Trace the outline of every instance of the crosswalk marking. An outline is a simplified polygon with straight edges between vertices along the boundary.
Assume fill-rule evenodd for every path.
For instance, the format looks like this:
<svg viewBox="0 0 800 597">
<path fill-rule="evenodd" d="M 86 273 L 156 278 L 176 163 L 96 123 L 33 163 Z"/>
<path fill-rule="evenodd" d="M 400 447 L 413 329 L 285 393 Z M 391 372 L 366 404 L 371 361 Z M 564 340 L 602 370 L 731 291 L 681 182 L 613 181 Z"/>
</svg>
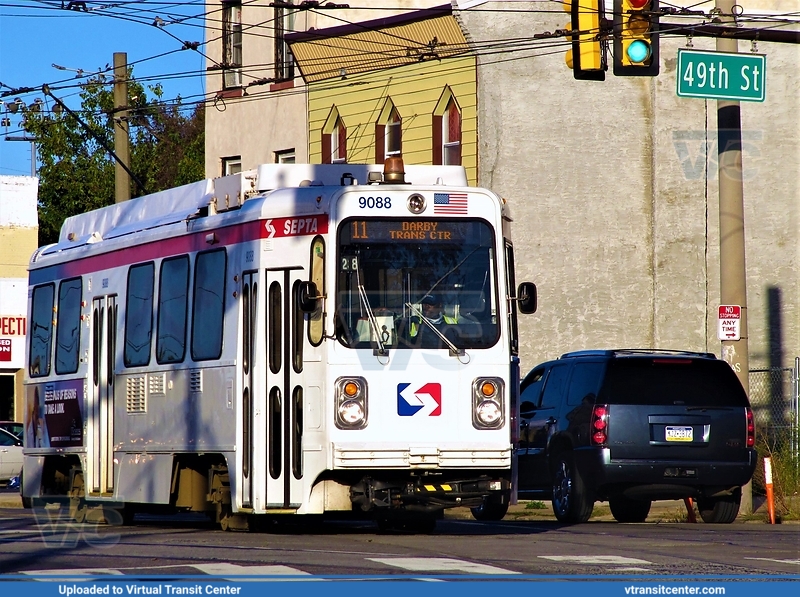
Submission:
<svg viewBox="0 0 800 597">
<path fill-rule="evenodd" d="M 93 568 L 79 569 L 71 568 L 69 569 L 58 569 L 42 570 L 24 571 L 19 574 L 42 576 L 51 576 L 56 577 L 60 576 L 73 577 L 78 575 L 85 576 L 90 576 L 94 577 L 104 575 L 115 576 L 125 574 L 117 569 L 101 568 Z M 58 580 L 54 578 L 53 580 Z"/>
<path fill-rule="evenodd" d="M 520 573 L 489 565 L 476 563 L 450 558 L 397 557 L 398 558 L 367 558 L 368 560 L 417 572 L 453 572 L 457 571 L 472 574 L 489 574 L 493 575 L 504 574 L 518 574 Z"/>
<path fill-rule="evenodd" d="M 768 561 L 772 562 L 789 564 L 800 565 L 800 559 L 777 559 L 773 558 L 753 557 L 746 557 L 743 559 L 749 560 L 753 560 Z"/>
<path fill-rule="evenodd" d="M 652 562 L 635 558 L 611 555 L 575 556 L 558 556 L 560 555 L 544 556 L 540 555 L 539 558 L 560 562 L 571 562 L 583 564 L 652 564 Z"/>
<path fill-rule="evenodd" d="M 206 574 L 220 576 L 228 580 L 237 581 L 246 581 L 251 579 L 235 577 L 248 576 L 311 576 L 311 574 L 288 566 L 280 565 L 267 565 L 245 566 L 228 563 L 210 563 L 206 564 L 191 564 L 190 566 Z M 309 578 L 310 579 L 274 579 L 277 580 L 322 580 Z M 269 580 L 267 579 L 257 579 L 260 580 Z"/>
</svg>

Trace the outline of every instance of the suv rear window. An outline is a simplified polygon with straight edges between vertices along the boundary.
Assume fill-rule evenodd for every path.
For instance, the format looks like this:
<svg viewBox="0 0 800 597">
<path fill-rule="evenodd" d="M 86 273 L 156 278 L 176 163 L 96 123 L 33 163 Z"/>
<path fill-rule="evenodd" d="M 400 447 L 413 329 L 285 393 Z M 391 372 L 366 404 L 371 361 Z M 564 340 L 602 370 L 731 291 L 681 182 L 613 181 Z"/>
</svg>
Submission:
<svg viewBox="0 0 800 597">
<path fill-rule="evenodd" d="M 723 361 L 658 358 L 649 359 L 631 358 L 627 359 L 613 359 L 608 363 L 607 374 L 598 401 L 602 403 L 664 405 L 684 404 L 688 406 L 731 407 L 745 407 L 749 405 L 741 384 L 728 364 Z"/>
</svg>

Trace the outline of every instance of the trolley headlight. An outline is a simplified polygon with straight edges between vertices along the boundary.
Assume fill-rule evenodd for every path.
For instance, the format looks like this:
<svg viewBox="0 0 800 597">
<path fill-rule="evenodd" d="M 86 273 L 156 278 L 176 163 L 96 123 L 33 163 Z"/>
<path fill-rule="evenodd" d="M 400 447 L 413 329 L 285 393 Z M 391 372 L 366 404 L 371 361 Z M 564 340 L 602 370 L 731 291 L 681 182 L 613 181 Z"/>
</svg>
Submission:
<svg viewBox="0 0 800 597">
<path fill-rule="evenodd" d="M 504 384 L 501 378 L 478 378 L 473 383 L 473 426 L 479 429 L 497 429 L 503 427 L 505 420 L 505 407 Z"/>
<path fill-rule="evenodd" d="M 486 400 L 479 404 L 476 410 L 476 416 L 478 420 L 483 426 L 492 427 L 496 425 L 498 421 L 502 419 L 502 411 L 499 404 L 492 400 Z"/>
<path fill-rule="evenodd" d="M 336 402 L 335 421 L 336 426 L 341 429 L 362 429 L 367 426 L 368 419 L 367 384 L 365 379 L 360 377 L 338 378 L 335 384 L 335 398 Z"/>
<path fill-rule="evenodd" d="M 358 401 L 352 400 L 343 402 L 339 407 L 338 414 L 341 422 L 349 426 L 356 426 L 363 422 L 365 414 L 362 406 Z"/>
</svg>

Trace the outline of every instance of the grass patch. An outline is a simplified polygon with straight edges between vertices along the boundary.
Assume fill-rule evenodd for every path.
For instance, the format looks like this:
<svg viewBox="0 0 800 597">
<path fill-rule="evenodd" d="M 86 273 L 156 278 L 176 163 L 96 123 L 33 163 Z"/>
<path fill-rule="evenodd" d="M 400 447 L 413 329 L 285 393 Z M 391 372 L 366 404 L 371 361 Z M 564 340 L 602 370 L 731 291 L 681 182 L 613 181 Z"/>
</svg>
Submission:
<svg viewBox="0 0 800 597">
<path fill-rule="evenodd" d="M 671 510 L 662 517 L 662 522 L 667 523 L 684 523 L 688 522 L 688 514 L 686 508 L 682 505 L 681 507 Z M 697 515 L 697 519 L 699 519 L 699 515 Z"/>
<path fill-rule="evenodd" d="M 541 501 L 536 500 L 534 501 L 529 501 L 525 506 L 525 510 L 542 510 L 547 508 L 546 504 Z"/>
<path fill-rule="evenodd" d="M 753 492 L 759 495 L 765 495 L 766 491 L 764 475 L 764 457 L 771 457 L 774 497 L 776 514 L 783 520 L 800 520 L 800 468 L 799 455 L 792 453 L 791 444 L 784 438 L 776 438 L 765 435 L 757 437 L 758 441 L 757 449 L 759 457 L 757 466 L 753 478 Z"/>
</svg>

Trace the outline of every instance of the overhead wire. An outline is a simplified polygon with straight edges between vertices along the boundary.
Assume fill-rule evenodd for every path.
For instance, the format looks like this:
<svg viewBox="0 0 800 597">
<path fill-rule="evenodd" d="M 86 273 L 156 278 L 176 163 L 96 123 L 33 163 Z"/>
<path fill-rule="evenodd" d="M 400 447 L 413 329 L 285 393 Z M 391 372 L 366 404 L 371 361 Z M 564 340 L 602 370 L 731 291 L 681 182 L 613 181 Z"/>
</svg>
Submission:
<svg viewBox="0 0 800 597">
<path fill-rule="evenodd" d="M 561 53 L 572 44 L 567 40 L 544 44 L 543 40 L 533 37 L 525 38 L 517 38 L 499 39 L 468 44 L 469 53 L 477 57 L 493 56 L 498 53 L 523 52 L 555 47 L 562 48 Z M 97 7 L 93 7 L 88 13 L 111 18 L 118 18 L 136 23 L 152 26 L 152 24 L 139 19 L 134 18 L 109 10 L 113 8 L 125 7 L 134 3 L 122 2 L 110 4 L 87 2 L 87 4 L 101 4 Z M 135 3 L 139 7 L 134 11 L 138 14 L 151 16 L 157 12 L 167 7 L 184 7 L 188 5 L 204 5 L 202 1 L 192 2 L 161 2 L 157 3 L 144 1 Z M 194 71 L 187 71 L 176 73 L 166 73 L 137 78 L 138 81 L 153 81 L 185 78 L 195 76 L 207 77 L 207 69 Z M 182 15 L 178 18 L 183 26 L 188 26 L 186 21 L 193 19 L 204 19 L 203 24 L 192 24 L 192 26 L 201 27 L 206 31 L 218 29 L 207 27 L 208 21 L 215 23 L 221 22 L 221 19 L 211 19 L 210 16 L 220 11 L 221 6 L 195 15 Z M 769 24 L 764 30 L 797 23 L 784 18 L 782 21 L 779 16 L 771 15 L 766 16 L 758 15 L 753 16 L 743 15 L 738 15 L 738 22 L 751 22 L 744 19 L 750 19 L 754 22 L 770 21 L 775 20 L 779 22 Z M 274 35 L 256 33 L 262 26 L 273 23 L 275 19 L 270 19 L 259 23 L 248 25 L 243 24 L 243 35 L 256 35 L 270 39 L 274 39 Z M 468 10 L 476 12 L 516 12 L 557 13 L 553 10 L 509 9 L 484 9 L 479 7 Z M 269 68 L 269 64 L 262 65 L 243 65 L 239 67 L 243 73 L 254 80 L 259 80 L 258 76 L 249 72 L 257 73 L 260 68 Z M 183 47 L 132 62 L 130 66 L 188 49 Z M 47 9 L 63 11 L 56 3 L 39 0 L 33 0 L 35 4 L 43 5 Z M 351 7 L 354 10 L 381 10 L 398 12 L 398 8 L 388 7 Z M 220 40 L 221 36 L 211 37 L 191 48 L 195 50 L 202 46 Z M 184 97 L 203 97 L 198 102 L 213 100 L 214 92 Z M 325 16 L 351 25 L 362 26 L 331 14 L 327 10 Z M 252 94 L 237 101 L 253 101 L 252 98 L 262 99 L 264 94 Z M 70 86 L 57 87 L 63 83 L 72 82 L 77 85 L 73 79 L 66 79 L 55 82 L 53 88 L 67 88 Z M 221 65 L 210 58 L 206 54 L 201 52 L 205 59 L 223 69 L 227 65 Z M 561 4 L 561 0 L 545 0 L 540 4 Z M 693 7 L 708 3 L 709 0 L 705 0 L 689 7 L 682 7 L 688 10 Z M 417 40 L 408 40 L 398 36 L 393 36 L 399 40 L 418 44 Z M 785 17 L 800 15 L 800 12 L 783 13 Z M 165 32 L 178 41 L 184 43 L 180 38 L 170 32 Z M 352 58 L 357 59 L 365 54 L 353 53 Z M 247 0 L 241 3 L 247 5 L 258 0 Z M 548 55 L 561 52 L 546 52 L 538 55 Z M 376 64 L 382 62 L 382 58 L 374 58 Z M 400 44 L 392 44 L 386 43 L 391 46 L 404 47 Z M 153 9 L 145 8 L 141 5 L 151 5 Z M 338 65 L 331 73 L 339 72 Z M 364 26 L 364 31 L 371 30 L 368 26 Z M 706 22 L 695 24 L 701 27 Z M 683 16 L 677 13 L 669 16 Z M 670 33 L 667 29 L 660 33 Z M 692 16 L 698 19 L 698 15 L 685 15 Z M 12 6 L 1 3 L 0 6 Z M 19 4 L 14 4 L 15 8 L 19 8 Z M 109 70 L 97 72 L 99 73 L 109 72 Z M 0 95 L 9 95 L 8 91 Z M 162 100 L 167 103 L 174 100 Z M 420 9 L 407 9 L 411 11 Z M 365 64 L 369 66 L 369 60 Z M 184 104 L 187 108 L 190 104 Z M 387 54 L 392 55 L 388 50 Z M 164 23 L 169 25 L 174 23 Z M 529 58 L 534 56 L 524 56 Z M 513 60 L 523 58 L 518 57 Z"/>
</svg>

